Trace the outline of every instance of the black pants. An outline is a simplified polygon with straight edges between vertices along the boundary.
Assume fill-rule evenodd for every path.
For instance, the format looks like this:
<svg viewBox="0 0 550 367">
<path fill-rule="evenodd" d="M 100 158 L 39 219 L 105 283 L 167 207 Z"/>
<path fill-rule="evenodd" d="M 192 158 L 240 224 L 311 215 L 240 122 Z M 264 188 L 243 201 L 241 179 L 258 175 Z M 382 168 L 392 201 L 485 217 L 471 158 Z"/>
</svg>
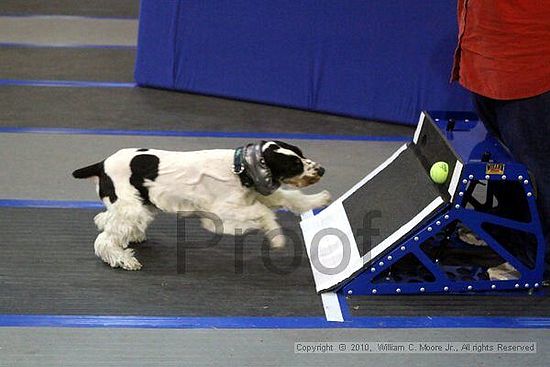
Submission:
<svg viewBox="0 0 550 367">
<path fill-rule="evenodd" d="M 478 95 L 474 95 L 474 100 L 478 115 L 484 123 L 488 130 L 492 131 L 508 148 L 516 159 L 527 166 L 533 176 L 538 189 L 537 204 L 546 243 L 546 279 L 550 273 L 550 164 L 550 91 L 534 97 L 517 100 L 496 100 Z"/>
</svg>

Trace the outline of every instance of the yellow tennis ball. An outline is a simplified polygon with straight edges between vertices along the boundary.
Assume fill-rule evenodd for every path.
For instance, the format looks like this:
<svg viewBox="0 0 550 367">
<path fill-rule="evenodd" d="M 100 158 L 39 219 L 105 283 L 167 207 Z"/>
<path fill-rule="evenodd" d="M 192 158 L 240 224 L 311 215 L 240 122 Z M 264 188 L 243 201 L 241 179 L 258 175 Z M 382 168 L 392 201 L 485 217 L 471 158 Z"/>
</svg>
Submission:
<svg viewBox="0 0 550 367">
<path fill-rule="evenodd" d="M 434 163 L 431 168 L 430 171 L 430 176 L 432 180 L 436 183 L 441 184 L 445 183 L 447 179 L 449 170 L 449 167 L 447 163 L 442 161 L 437 161 L 439 162 Z"/>
</svg>

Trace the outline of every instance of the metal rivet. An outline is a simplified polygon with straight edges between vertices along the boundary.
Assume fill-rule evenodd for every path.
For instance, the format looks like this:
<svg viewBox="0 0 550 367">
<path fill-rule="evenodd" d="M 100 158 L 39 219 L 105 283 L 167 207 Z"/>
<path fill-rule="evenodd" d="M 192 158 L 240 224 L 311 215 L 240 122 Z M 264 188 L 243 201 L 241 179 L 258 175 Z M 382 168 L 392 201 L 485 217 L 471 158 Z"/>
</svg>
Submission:
<svg viewBox="0 0 550 367">
<path fill-rule="evenodd" d="M 465 119 L 464 122 L 468 123 L 470 120 L 469 119 Z"/>
<path fill-rule="evenodd" d="M 347 294 L 348 293 L 350 295 L 354 294 L 353 293 L 353 291 L 352 290 L 348 290 Z"/>
<path fill-rule="evenodd" d="M 467 288 L 468 290 L 472 290 L 473 288 L 470 284 Z"/>
<path fill-rule="evenodd" d="M 425 288 L 423 286 L 421 289 L 420 287 L 420 292 L 425 292 Z"/>
<path fill-rule="evenodd" d="M 435 259 L 435 263 L 439 263 L 439 259 Z"/>
<path fill-rule="evenodd" d="M 523 184 L 524 183 L 526 185 L 530 182 L 528 180 L 524 180 Z"/>
<path fill-rule="evenodd" d="M 449 219 L 449 215 L 445 215 L 444 218 L 444 219 L 448 220 L 446 219 Z"/>
<path fill-rule="evenodd" d="M 401 289 L 399 288 L 397 288 L 396 291 L 396 293 L 401 293 Z"/>
<path fill-rule="evenodd" d="M 524 287 L 527 288 L 529 287 L 529 283 L 525 283 Z"/>
<path fill-rule="evenodd" d="M 521 174 L 519 177 L 518 175 L 518 180 L 521 180 L 519 181 L 523 180 L 523 176 Z"/>
<path fill-rule="evenodd" d="M 460 207 L 459 203 L 458 205 L 457 203 L 455 206 L 456 209 L 459 209 Z"/>
<path fill-rule="evenodd" d="M 491 289 L 496 289 L 496 285 L 492 284 L 494 285 L 491 285 Z"/>
<path fill-rule="evenodd" d="M 519 284 L 516 283 L 514 286 L 515 288 L 519 288 Z"/>
<path fill-rule="evenodd" d="M 462 196 L 465 194 L 463 192 L 459 192 L 459 196 L 463 197 Z"/>
<path fill-rule="evenodd" d="M 384 262 L 379 262 L 379 266 L 384 266 Z"/>
<path fill-rule="evenodd" d="M 450 288 L 446 286 L 442 289 L 445 291 L 448 291 L 449 289 Z"/>
<path fill-rule="evenodd" d="M 439 118 L 435 118 L 435 121 L 438 122 L 441 120 Z"/>
<path fill-rule="evenodd" d="M 471 173 L 468 177 L 471 181 L 474 177 Z"/>
<path fill-rule="evenodd" d="M 536 288 L 540 287 L 539 286 L 539 283 L 535 283 L 534 286 Z"/>
<path fill-rule="evenodd" d="M 468 182 L 469 181 L 465 179 L 461 182 L 464 184 L 467 184 Z"/>
<path fill-rule="evenodd" d="M 436 225 L 440 226 L 438 225 L 441 225 L 441 221 L 437 221 L 436 224 Z"/>
<path fill-rule="evenodd" d="M 375 290 L 374 288 L 372 291 L 372 294 L 376 294 L 377 292 L 376 288 Z"/>
<path fill-rule="evenodd" d="M 406 249 L 406 247 L 405 246 L 401 246 L 400 250 L 403 251 L 407 250 Z"/>
<path fill-rule="evenodd" d="M 530 193 L 529 191 L 527 194 L 528 197 L 531 197 L 532 195 L 531 191 Z"/>
<path fill-rule="evenodd" d="M 428 227 L 427 229 L 430 233 L 433 229 L 432 227 Z"/>
<path fill-rule="evenodd" d="M 392 256 L 388 256 L 387 259 L 389 261 L 393 260 L 392 259 Z"/>
<path fill-rule="evenodd" d="M 506 180 L 507 178 L 507 176 L 505 175 L 503 175 L 501 176 L 502 180 Z"/>
<path fill-rule="evenodd" d="M 485 177 L 486 180 L 489 180 L 490 178 L 489 174 L 488 176 L 487 174 Z"/>
<path fill-rule="evenodd" d="M 370 270 L 371 272 L 375 272 L 376 270 L 373 266 Z"/>
<path fill-rule="evenodd" d="M 417 236 L 415 236 L 414 239 L 414 241 L 419 241 L 419 237 Z"/>
</svg>

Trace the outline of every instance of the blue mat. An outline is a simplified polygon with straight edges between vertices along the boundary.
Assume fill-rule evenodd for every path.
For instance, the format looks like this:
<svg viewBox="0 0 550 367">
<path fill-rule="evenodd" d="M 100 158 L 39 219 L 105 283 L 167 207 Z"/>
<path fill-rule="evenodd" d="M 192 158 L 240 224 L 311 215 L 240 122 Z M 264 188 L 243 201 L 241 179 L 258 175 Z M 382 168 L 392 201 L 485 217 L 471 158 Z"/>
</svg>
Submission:
<svg viewBox="0 0 550 367">
<path fill-rule="evenodd" d="M 414 2 L 403 0 L 363 0 L 335 2 L 309 0 L 253 1 L 242 0 L 222 1 L 142 0 L 135 79 L 140 86 L 150 86 L 240 99 L 414 125 L 421 110 L 472 110 L 469 94 L 459 86 L 449 84 L 450 70 L 457 39 L 455 2 L 434 0 Z"/>
</svg>

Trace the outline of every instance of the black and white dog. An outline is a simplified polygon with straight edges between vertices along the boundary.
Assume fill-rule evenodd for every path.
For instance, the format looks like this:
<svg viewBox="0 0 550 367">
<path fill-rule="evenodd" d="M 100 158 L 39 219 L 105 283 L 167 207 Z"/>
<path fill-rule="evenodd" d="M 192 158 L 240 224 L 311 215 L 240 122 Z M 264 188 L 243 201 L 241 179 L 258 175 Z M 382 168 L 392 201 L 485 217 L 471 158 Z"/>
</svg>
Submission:
<svg viewBox="0 0 550 367">
<path fill-rule="evenodd" d="M 306 195 L 295 189 L 290 190 L 279 187 L 284 184 L 300 188 L 316 183 L 324 175 L 324 170 L 320 165 L 305 157 L 299 148 L 280 141 L 264 141 L 260 143 L 246 145 L 235 150 L 225 149 L 184 152 L 129 148 L 120 150 L 103 161 L 72 172 L 75 178 L 95 178 L 99 195 L 107 209 L 93 218 L 100 232 L 94 243 L 95 254 L 112 267 L 120 267 L 127 270 L 139 270 L 142 266 L 134 256 L 134 250 L 127 248 L 130 242 L 143 242 L 146 237 L 145 232 L 158 210 L 171 213 L 191 213 L 199 211 L 215 214 L 223 222 L 223 233 L 234 235 L 236 229 L 245 230 L 259 229 L 266 233 L 275 233 L 281 230 L 273 210 L 284 208 L 297 214 L 330 204 L 330 194 L 326 191 L 312 195 Z M 272 247 L 281 247 L 285 245 L 284 235 L 269 236 Z M 204 217 L 200 223 L 211 232 L 216 230 L 213 221 Z"/>
</svg>

